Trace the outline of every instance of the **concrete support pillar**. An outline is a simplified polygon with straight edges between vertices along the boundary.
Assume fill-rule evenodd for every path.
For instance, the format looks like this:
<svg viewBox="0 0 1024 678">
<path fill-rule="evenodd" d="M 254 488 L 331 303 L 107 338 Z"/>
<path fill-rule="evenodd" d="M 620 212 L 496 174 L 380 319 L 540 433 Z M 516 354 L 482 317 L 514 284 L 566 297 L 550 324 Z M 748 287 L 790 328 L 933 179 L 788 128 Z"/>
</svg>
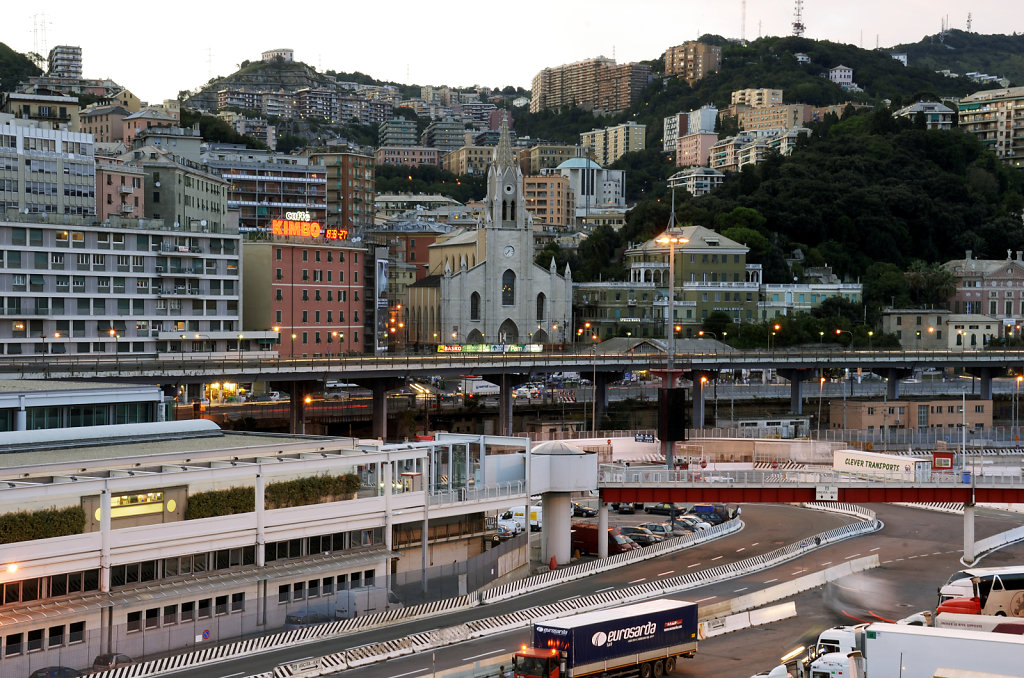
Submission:
<svg viewBox="0 0 1024 678">
<path fill-rule="evenodd" d="M 601 430 L 601 422 L 607 408 L 608 398 L 608 392 L 607 387 L 609 379 L 608 373 L 597 372 L 593 376 L 595 377 L 593 386 L 594 392 L 593 415 L 595 419 L 595 430 Z"/>
<path fill-rule="evenodd" d="M 545 564 L 553 557 L 558 565 L 564 565 L 570 563 L 571 547 L 571 517 L 570 494 L 566 492 L 547 492 L 542 497 L 543 543 L 545 547 L 542 552 L 542 559 Z"/>
<path fill-rule="evenodd" d="M 25 403 L 25 395 L 19 395 L 19 406 L 15 416 L 15 430 L 19 431 L 23 431 L 27 430 L 27 413 Z"/>
<path fill-rule="evenodd" d="M 899 386 L 900 372 L 895 369 L 888 369 L 886 372 L 886 377 L 887 381 L 886 386 L 886 398 L 889 400 L 897 400 L 899 397 Z"/>
<path fill-rule="evenodd" d="M 392 550 L 393 543 L 392 510 L 392 497 L 394 477 L 393 461 L 388 460 L 383 465 L 381 477 L 384 484 L 384 499 L 385 507 L 384 516 L 385 520 L 384 531 L 384 538 L 385 546 L 388 551 Z"/>
<path fill-rule="evenodd" d="M 970 564 L 974 562 L 975 558 L 975 527 L 974 523 L 975 511 L 975 505 L 972 503 L 965 503 L 964 508 L 964 555 L 963 559 L 965 563 Z"/>
<path fill-rule="evenodd" d="M 255 497 L 256 529 L 256 563 L 257 567 L 265 567 L 265 561 L 265 480 L 262 471 L 262 466 L 256 474 Z"/>
<path fill-rule="evenodd" d="M 608 530 L 608 519 L 609 509 L 607 503 L 601 501 L 599 506 L 598 517 L 598 535 L 606 535 Z M 602 539 L 598 538 L 598 557 L 603 559 L 608 557 L 608 543 L 607 538 Z"/>
<path fill-rule="evenodd" d="M 981 399 L 986 400 L 992 400 L 992 368 L 988 367 L 982 367 L 979 371 L 979 394 Z"/>
<path fill-rule="evenodd" d="M 105 487 L 101 492 L 101 512 L 100 521 L 101 543 L 100 576 L 100 592 L 110 592 L 110 567 L 111 513 L 112 504 L 110 491 Z"/>
<path fill-rule="evenodd" d="M 311 383 L 303 381 L 293 381 L 290 385 L 290 432 L 299 435 L 305 434 L 306 425 L 305 422 L 305 398 L 311 391 Z"/>
<path fill-rule="evenodd" d="M 510 375 L 502 373 L 500 377 L 499 382 L 499 427 L 501 435 L 509 436 L 513 436 L 513 381 Z"/>
<path fill-rule="evenodd" d="M 373 436 L 385 441 L 387 440 L 387 393 L 388 381 L 384 379 L 376 379 L 371 382 L 372 398 L 372 409 L 373 413 L 372 432 Z"/>
<path fill-rule="evenodd" d="M 692 423 L 695 430 L 703 429 L 705 425 L 705 402 L 704 389 L 707 382 L 701 379 L 703 377 L 708 378 L 706 373 L 694 371 L 692 374 Z"/>
<path fill-rule="evenodd" d="M 794 414 L 802 414 L 802 385 L 803 381 L 794 374 L 794 377 L 791 381 L 791 391 L 790 395 L 791 403 L 791 412 Z"/>
</svg>

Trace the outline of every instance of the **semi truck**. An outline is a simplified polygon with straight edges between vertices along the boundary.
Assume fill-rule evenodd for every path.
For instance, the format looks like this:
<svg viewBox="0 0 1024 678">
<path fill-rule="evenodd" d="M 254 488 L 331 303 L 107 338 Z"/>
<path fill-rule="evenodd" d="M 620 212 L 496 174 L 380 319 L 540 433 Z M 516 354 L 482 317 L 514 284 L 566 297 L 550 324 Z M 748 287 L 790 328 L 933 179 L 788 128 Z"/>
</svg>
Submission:
<svg viewBox="0 0 1024 678">
<path fill-rule="evenodd" d="M 806 668 L 804 675 L 808 678 L 835 678 L 855 675 L 867 678 L 933 678 L 939 669 L 957 669 L 1008 675 L 1019 675 L 1024 649 L 1024 638 L 1015 635 L 954 629 L 925 627 L 902 624 L 873 623 L 854 627 L 838 627 L 849 632 L 840 642 L 852 641 L 853 647 L 824 653 L 812 660 Z M 837 639 L 833 632 L 825 645 Z"/>
<path fill-rule="evenodd" d="M 620 607 L 598 610 L 534 623 L 532 627 L 532 646 L 524 646 L 513 656 L 514 678 L 577 678 L 585 676 L 601 676 L 605 678 L 660 678 L 675 671 L 677 658 L 693 657 L 697 649 L 697 607 L 696 603 L 665 599 L 657 599 Z"/>
<path fill-rule="evenodd" d="M 930 480 L 931 470 L 931 461 L 906 457 L 853 450 L 836 450 L 833 454 L 833 470 L 869 480 L 884 480 L 910 482 L 926 482 Z"/>
</svg>

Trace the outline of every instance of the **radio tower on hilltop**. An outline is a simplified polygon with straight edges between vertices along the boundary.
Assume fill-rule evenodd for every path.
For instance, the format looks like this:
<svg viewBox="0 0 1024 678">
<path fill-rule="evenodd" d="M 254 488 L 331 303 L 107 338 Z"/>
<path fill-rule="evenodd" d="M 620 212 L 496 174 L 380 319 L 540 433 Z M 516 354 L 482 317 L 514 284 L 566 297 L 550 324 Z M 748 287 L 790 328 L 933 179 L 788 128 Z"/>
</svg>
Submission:
<svg viewBox="0 0 1024 678">
<path fill-rule="evenodd" d="M 802 18 L 802 12 L 804 0 L 795 0 L 794 20 L 792 25 L 793 31 L 793 35 L 797 37 L 802 37 L 806 28 Z"/>
</svg>

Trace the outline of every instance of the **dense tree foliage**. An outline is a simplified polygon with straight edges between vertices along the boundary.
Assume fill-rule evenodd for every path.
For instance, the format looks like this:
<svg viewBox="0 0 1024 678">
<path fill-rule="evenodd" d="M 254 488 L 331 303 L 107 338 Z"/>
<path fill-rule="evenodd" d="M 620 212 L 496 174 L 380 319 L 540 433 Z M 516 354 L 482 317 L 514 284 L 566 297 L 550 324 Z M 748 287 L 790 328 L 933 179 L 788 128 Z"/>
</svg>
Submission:
<svg viewBox="0 0 1024 678">
<path fill-rule="evenodd" d="M 379 165 L 376 169 L 376 194 L 415 193 L 448 195 L 461 203 L 482 199 L 486 193 L 485 178 L 481 175 L 456 175 L 440 168 L 428 166 L 411 167 L 407 166 Z"/>
<path fill-rule="evenodd" d="M 242 144 L 249 148 L 258 149 L 268 149 L 263 142 L 248 136 L 240 134 L 224 120 L 215 116 L 200 113 L 183 107 L 181 111 L 180 125 L 184 128 L 191 127 L 198 122 L 202 138 L 207 141 L 238 144 Z"/>
<path fill-rule="evenodd" d="M 0 43 L 0 83 L 1 91 L 13 91 L 19 83 L 25 82 L 31 77 L 40 75 L 41 71 L 31 59 L 13 50 L 4 43 Z"/>
<path fill-rule="evenodd" d="M 1024 82 L 1024 34 L 1002 35 L 982 35 L 954 29 L 945 33 L 928 36 L 917 43 L 896 46 L 892 51 L 906 53 L 910 64 L 928 70 L 936 71 L 946 69 L 961 76 L 969 72 L 978 72 L 1008 78 L 1012 84 L 1019 85 Z"/>
</svg>

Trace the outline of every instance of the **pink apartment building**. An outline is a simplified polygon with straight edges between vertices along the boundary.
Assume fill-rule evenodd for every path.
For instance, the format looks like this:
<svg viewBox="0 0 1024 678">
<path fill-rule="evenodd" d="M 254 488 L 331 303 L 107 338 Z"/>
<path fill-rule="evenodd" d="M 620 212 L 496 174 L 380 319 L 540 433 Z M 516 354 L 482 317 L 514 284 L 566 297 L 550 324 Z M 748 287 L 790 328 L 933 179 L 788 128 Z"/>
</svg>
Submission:
<svg viewBox="0 0 1024 678">
<path fill-rule="evenodd" d="M 140 166 L 117 159 L 96 156 L 96 197 L 97 219 L 102 222 L 113 216 L 138 219 L 145 217 L 145 173 Z"/>
<path fill-rule="evenodd" d="M 698 133 L 679 136 L 676 142 L 676 167 L 708 166 L 711 149 L 718 140 L 718 136 L 713 133 Z"/>
<path fill-rule="evenodd" d="M 122 141 L 124 136 L 124 119 L 131 115 L 130 111 L 119 105 L 89 108 L 80 112 L 79 116 L 80 124 L 80 131 L 84 133 L 93 134 L 95 141 L 99 143 L 106 143 Z"/>
<path fill-rule="evenodd" d="M 394 165 L 415 166 L 426 165 L 440 167 L 440 154 L 438 149 L 433 147 L 385 146 L 376 150 L 375 161 L 377 165 Z"/>
<path fill-rule="evenodd" d="M 138 113 L 132 114 L 123 119 L 124 128 L 122 136 L 126 149 L 132 149 L 136 137 L 140 131 L 156 127 L 178 127 L 178 120 L 172 116 L 152 109 L 144 109 Z"/>
</svg>

